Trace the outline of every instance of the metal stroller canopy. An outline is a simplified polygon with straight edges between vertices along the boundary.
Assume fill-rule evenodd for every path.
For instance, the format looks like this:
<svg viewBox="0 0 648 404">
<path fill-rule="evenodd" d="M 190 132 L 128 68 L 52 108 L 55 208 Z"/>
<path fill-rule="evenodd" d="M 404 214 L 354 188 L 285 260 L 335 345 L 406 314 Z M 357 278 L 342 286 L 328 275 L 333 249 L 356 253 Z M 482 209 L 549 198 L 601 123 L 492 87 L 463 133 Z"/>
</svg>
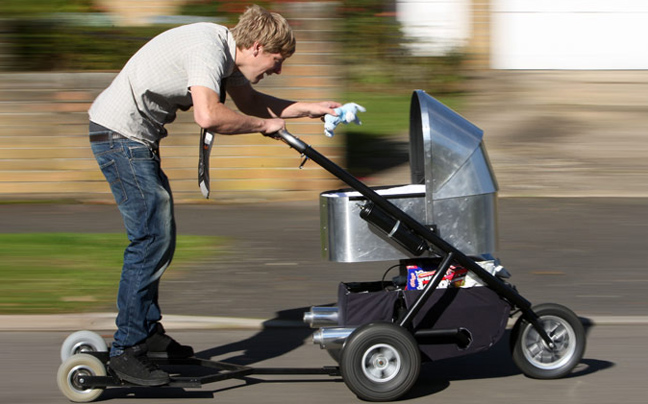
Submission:
<svg viewBox="0 0 648 404">
<path fill-rule="evenodd" d="M 434 223 L 432 210 L 434 200 L 489 194 L 497 192 L 498 187 L 482 141 L 483 131 L 455 112 L 421 90 L 416 90 L 412 96 L 410 110 L 410 155 L 411 183 L 416 184 L 425 184 L 428 223 Z"/>
</svg>

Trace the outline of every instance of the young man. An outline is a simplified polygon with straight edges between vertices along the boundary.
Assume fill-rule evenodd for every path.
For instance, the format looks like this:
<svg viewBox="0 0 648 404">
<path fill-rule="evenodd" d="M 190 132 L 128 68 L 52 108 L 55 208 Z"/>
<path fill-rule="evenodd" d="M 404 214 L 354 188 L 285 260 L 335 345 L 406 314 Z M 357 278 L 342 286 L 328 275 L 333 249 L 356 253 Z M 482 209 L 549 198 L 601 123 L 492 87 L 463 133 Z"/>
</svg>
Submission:
<svg viewBox="0 0 648 404">
<path fill-rule="evenodd" d="M 295 52 L 295 41 L 292 30 L 282 16 L 267 11 L 258 6 L 251 6 L 241 16 L 238 24 L 230 31 L 225 27 L 209 23 L 198 23 L 172 29 L 157 36 L 141 48 L 128 62 L 109 87 L 99 95 L 89 110 L 91 148 L 109 184 L 123 218 L 130 243 L 126 249 L 117 299 L 117 329 L 111 349 L 110 367 L 123 379 L 132 383 L 151 386 L 167 384 L 170 376 L 148 360 L 149 356 L 187 357 L 193 355 L 193 348 L 179 344 L 165 333 L 160 323 L 161 314 L 158 302 L 158 287 L 160 278 L 172 259 L 175 247 L 175 228 L 172 196 L 167 177 L 161 169 L 158 148 L 161 139 L 168 135 L 164 125 L 175 120 L 177 109 L 186 110 L 192 107 L 195 122 L 204 129 L 221 134 L 238 134 L 256 132 L 270 134 L 285 128 L 284 119 L 302 117 L 318 118 L 328 114 L 336 115 L 333 109 L 341 105 L 336 102 L 303 103 L 279 99 L 256 91 L 251 87 L 267 75 L 280 74 L 283 62 Z M 229 109 L 223 104 L 226 80 L 228 93 L 240 112 Z"/>
</svg>

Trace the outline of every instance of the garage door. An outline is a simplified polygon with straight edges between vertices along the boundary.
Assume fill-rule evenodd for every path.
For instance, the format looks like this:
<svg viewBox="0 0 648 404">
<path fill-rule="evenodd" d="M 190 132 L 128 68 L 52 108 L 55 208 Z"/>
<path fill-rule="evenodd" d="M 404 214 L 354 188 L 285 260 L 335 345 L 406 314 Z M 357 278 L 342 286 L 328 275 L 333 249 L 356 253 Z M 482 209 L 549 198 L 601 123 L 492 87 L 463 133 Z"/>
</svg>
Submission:
<svg viewBox="0 0 648 404">
<path fill-rule="evenodd" d="M 491 68 L 498 69 L 648 69 L 648 0 L 492 0 L 492 31 Z"/>
</svg>

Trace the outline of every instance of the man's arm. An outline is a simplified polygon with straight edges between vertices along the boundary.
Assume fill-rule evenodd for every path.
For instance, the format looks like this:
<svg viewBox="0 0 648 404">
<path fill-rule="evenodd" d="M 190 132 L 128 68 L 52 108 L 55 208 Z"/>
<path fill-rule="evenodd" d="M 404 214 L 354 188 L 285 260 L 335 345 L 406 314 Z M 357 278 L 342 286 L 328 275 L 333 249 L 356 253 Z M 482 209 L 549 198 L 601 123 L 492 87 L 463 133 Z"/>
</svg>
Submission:
<svg viewBox="0 0 648 404">
<path fill-rule="evenodd" d="M 269 115 L 259 117 L 242 114 L 232 110 L 220 102 L 219 96 L 216 92 L 209 88 L 201 86 L 193 86 L 190 88 L 192 97 L 194 113 L 194 120 L 199 126 L 213 132 L 221 134 L 237 134 L 259 132 L 266 134 L 273 133 L 285 128 L 285 124 L 283 120 Z"/>
<path fill-rule="evenodd" d="M 244 85 L 228 87 L 228 93 L 240 111 L 249 115 L 265 118 L 273 118 L 278 117 L 284 119 L 305 117 L 316 118 L 329 114 L 336 115 L 334 108 L 341 107 L 340 103 L 329 101 L 311 103 L 305 102 L 299 102 L 282 99 L 254 90 L 249 82 Z"/>
</svg>

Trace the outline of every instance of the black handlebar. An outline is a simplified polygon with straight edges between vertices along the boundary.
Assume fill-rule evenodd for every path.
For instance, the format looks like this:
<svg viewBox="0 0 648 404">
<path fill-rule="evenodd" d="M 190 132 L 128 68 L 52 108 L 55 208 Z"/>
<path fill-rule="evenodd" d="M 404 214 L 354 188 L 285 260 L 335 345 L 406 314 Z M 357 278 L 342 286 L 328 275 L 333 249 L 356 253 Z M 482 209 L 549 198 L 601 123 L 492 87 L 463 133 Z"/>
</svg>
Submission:
<svg viewBox="0 0 648 404">
<path fill-rule="evenodd" d="M 303 153 L 309 146 L 301 140 L 287 131 L 286 129 L 283 129 L 267 136 L 269 136 L 281 140 L 293 148 L 301 153 Z"/>
</svg>

